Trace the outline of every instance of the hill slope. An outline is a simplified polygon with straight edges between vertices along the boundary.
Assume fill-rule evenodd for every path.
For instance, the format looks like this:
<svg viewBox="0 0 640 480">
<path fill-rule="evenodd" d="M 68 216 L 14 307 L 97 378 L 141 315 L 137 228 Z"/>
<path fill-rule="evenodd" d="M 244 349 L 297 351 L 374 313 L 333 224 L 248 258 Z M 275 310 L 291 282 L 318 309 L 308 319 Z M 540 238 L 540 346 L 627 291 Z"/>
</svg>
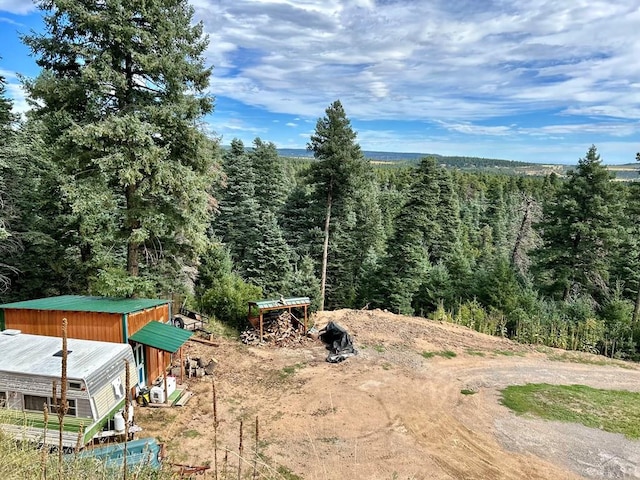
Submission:
<svg viewBox="0 0 640 480">
<path fill-rule="evenodd" d="M 321 327 L 334 320 L 351 332 L 360 354 L 340 364 L 326 364 L 324 345 L 310 340 L 295 348 L 248 347 L 231 340 L 219 339 L 219 348 L 189 343 L 189 356 L 217 357 L 216 387 L 218 398 L 218 445 L 228 449 L 228 468 L 237 469 L 239 420 L 244 420 L 244 472 L 252 472 L 255 418 L 260 418 L 259 451 L 269 468 L 281 471 L 270 478 L 336 479 L 341 478 L 374 479 L 477 479 L 640 478 L 640 443 L 595 429 L 516 416 L 500 403 L 499 390 L 509 385 L 537 382 L 586 385 L 640 391 L 640 369 L 609 361 L 602 365 L 602 358 L 572 353 L 580 363 L 555 360 L 568 357 L 550 349 L 541 350 L 502 339 L 479 334 L 462 327 L 377 311 L 339 311 L 318 313 L 315 324 Z M 183 409 L 139 409 L 137 419 L 147 432 L 167 442 L 173 462 L 197 464 L 213 463 L 213 428 L 211 378 L 189 380 L 196 395 Z M 422 352 L 455 352 L 455 358 L 437 355 L 426 359 Z M 222 470 L 224 452 L 219 450 L 218 462 Z M 475 391 L 472 395 L 462 395 L 461 390 Z"/>
</svg>

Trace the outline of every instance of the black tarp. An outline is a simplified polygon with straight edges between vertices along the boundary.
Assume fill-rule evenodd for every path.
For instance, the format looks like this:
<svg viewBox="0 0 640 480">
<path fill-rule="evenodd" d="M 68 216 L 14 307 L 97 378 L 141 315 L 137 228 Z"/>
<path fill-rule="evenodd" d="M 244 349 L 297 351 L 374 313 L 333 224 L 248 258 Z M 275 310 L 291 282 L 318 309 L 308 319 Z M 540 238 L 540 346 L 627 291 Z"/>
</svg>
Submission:
<svg viewBox="0 0 640 480">
<path fill-rule="evenodd" d="M 357 352 L 353 345 L 353 342 L 351 337 L 343 327 L 333 322 L 329 322 L 320 332 L 319 337 L 327 346 L 327 348 L 330 352 L 326 360 L 331 363 L 337 363 L 342 361 L 351 356 L 357 355 Z"/>
</svg>

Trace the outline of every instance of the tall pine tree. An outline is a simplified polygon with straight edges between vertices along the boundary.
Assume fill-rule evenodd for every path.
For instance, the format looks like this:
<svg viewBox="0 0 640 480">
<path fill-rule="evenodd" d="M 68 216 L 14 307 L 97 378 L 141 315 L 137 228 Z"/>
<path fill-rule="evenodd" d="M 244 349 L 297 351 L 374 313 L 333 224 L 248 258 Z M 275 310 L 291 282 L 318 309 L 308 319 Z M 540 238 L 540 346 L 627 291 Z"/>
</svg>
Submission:
<svg viewBox="0 0 640 480">
<path fill-rule="evenodd" d="M 263 166 L 256 172 L 254 152 L 247 153 L 242 142 L 235 138 L 231 143 L 231 148 L 225 153 L 224 164 L 224 171 L 226 175 L 226 186 L 220 201 L 220 214 L 213 222 L 214 230 L 228 248 L 236 270 L 246 282 L 262 287 L 264 295 L 275 296 L 289 294 L 292 271 L 291 263 L 292 251 L 285 241 L 274 211 L 266 204 L 267 196 L 258 195 L 257 188 L 268 188 L 263 177 L 259 182 L 257 178 L 269 175 Z M 269 145 L 264 145 L 257 139 L 254 144 L 261 148 L 270 149 Z M 271 161 L 277 163 L 277 157 Z"/>
<path fill-rule="evenodd" d="M 315 131 L 311 138 L 307 148 L 312 151 L 317 162 L 311 165 L 310 182 L 313 187 L 318 204 L 324 207 L 323 236 L 323 251 L 321 267 L 320 311 L 324 309 L 327 286 L 331 272 L 328 271 L 330 249 L 334 252 L 341 251 L 341 247 L 335 242 L 330 247 L 331 237 L 338 223 L 342 223 L 341 228 L 357 228 L 358 220 L 352 213 L 350 200 L 366 176 L 368 165 L 363 156 L 359 145 L 356 141 L 356 135 L 341 103 L 338 99 L 326 109 L 324 117 L 318 119 Z M 353 270 L 341 263 L 351 276 Z M 337 287 L 341 282 L 336 278 L 332 286 Z M 335 240 L 347 238 L 343 235 Z M 353 220 L 350 226 L 344 225 Z"/>
<path fill-rule="evenodd" d="M 253 140 L 253 147 L 249 154 L 255 177 L 255 195 L 261 207 L 261 211 L 269 211 L 278 214 L 286 200 L 289 186 L 286 179 L 282 161 L 273 142 L 264 142 L 259 137 Z"/>
<path fill-rule="evenodd" d="M 14 243 L 9 230 L 9 202 L 5 180 L 5 172 L 9 165 L 8 157 L 9 145 L 14 135 L 12 128 L 16 118 L 12 112 L 12 102 L 6 96 L 6 85 L 4 77 L 0 76 L 0 258 L 7 258 L 7 253 L 12 250 Z M 0 260 L 0 292 L 5 291 L 9 285 L 9 279 L 8 274 L 15 269 L 3 260 Z"/>
<path fill-rule="evenodd" d="M 434 158 L 423 158 L 415 173 L 414 180 L 407 194 L 407 198 L 394 223 L 394 232 L 389 241 L 386 255 L 381 272 L 378 298 L 374 300 L 375 304 L 386 306 L 399 313 L 410 314 L 414 312 L 414 297 L 419 290 L 431 265 L 430 258 L 434 254 L 436 244 L 435 239 L 441 238 L 441 226 L 437 223 L 441 175 Z"/>
<path fill-rule="evenodd" d="M 73 214 L 81 260 L 102 280 L 94 285 L 102 293 L 110 293 L 110 286 L 129 283 L 129 287 L 118 289 L 120 294 L 134 295 L 153 286 L 160 289 L 162 278 L 178 278 L 184 267 L 194 262 L 207 241 L 205 232 L 212 203 L 209 191 L 215 172 L 215 146 L 198 127 L 199 120 L 212 110 L 212 99 L 204 94 L 212 70 L 204 66 L 202 56 L 208 44 L 201 25 L 192 25 L 193 9 L 186 0 L 107 0 L 99 2 L 72 0 L 41 0 L 37 4 L 44 14 L 45 32 L 24 37 L 42 70 L 38 77 L 25 83 L 37 116 L 44 121 L 53 145 L 53 160 L 64 173 L 65 182 L 60 188 Z"/>
<path fill-rule="evenodd" d="M 620 190 L 598 155 L 596 147 L 592 145 L 584 158 L 579 160 L 577 168 L 569 173 L 567 181 L 561 186 L 554 201 L 545 205 L 543 209 L 543 218 L 539 226 L 543 243 L 537 251 L 537 270 L 539 280 L 549 288 L 550 292 L 564 300 L 583 294 L 590 295 L 598 302 L 602 301 L 608 289 L 609 273 L 617 241 L 620 237 L 620 221 L 622 210 Z"/>
</svg>

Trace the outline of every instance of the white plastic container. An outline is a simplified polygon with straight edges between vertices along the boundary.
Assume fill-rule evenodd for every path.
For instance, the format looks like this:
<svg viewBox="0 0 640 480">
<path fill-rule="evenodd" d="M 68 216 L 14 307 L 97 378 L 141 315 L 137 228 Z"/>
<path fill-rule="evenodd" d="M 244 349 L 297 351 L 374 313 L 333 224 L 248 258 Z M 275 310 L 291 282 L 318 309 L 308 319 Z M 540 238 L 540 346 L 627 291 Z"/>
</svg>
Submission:
<svg viewBox="0 0 640 480">
<path fill-rule="evenodd" d="M 125 432 L 125 421 L 122 412 L 118 411 L 119 412 L 116 412 L 113 418 L 114 422 L 114 429 L 117 434 L 124 434 Z"/>
<path fill-rule="evenodd" d="M 151 403 L 164 403 L 166 399 L 165 400 L 165 395 L 163 386 L 155 386 L 151 388 L 150 393 L 150 399 Z"/>
<path fill-rule="evenodd" d="M 167 376 L 167 395 L 171 395 L 176 389 L 177 385 L 176 378 L 175 376 Z M 162 388 L 164 385 L 164 380 L 161 384 Z"/>
<path fill-rule="evenodd" d="M 166 401 L 164 385 L 164 379 L 161 379 L 158 385 L 153 386 L 150 391 L 150 399 L 151 403 L 163 403 Z M 172 376 L 166 376 L 167 390 L 167 395 L 169 396 L 177 389 L 176 377 Z"/>
</svg>

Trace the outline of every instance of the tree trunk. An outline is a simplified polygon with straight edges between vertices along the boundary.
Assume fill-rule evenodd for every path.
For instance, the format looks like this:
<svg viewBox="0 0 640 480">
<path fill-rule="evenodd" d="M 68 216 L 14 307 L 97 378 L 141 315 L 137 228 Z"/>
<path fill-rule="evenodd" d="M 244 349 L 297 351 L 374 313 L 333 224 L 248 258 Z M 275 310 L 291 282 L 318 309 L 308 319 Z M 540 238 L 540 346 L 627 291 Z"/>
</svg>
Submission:
<svg viewBox="0 0 640 480">
<path fill-rule="evenodd" d="M 330 226 L 331 213 L 332 203 L 332 199 L 331 188 L 328 193 L 327 202 L 327 207 L 325 223 L 324 236 L 323 259 L 322 266 L 320 303 L 319 310 L 324 311 L 325 295 L 326 281 L 328 257 L 329 234 Z"/>
<path fill-rule="evenodd" d="M 135 229 L 140 228 L 140 222 L 137 218 L 133 218 L 132 212 L 134 205 L 134 198 L 136 190 L 136 186 L 131 184 L 126 187 L 125 195 L 126 199 L 127 217 L 126 230 L 129 235 L 127 242 L 127 270 L 130 275 L 136 277 L 139 275 L 139 243 L 132 240 L 132 235 Z"/>
<path fill-rule="evenodd" d="M 520 227 L 516 236 L 514 247 L 512 251 L 511 260 L 511 265 L 520 268 L 518 264 L 519 253 L 526 234 L 526 232 L 530 223 L 530 214 L 532 203 L 532 197 L 527 197 L 525 201 L 526 202 L 523 217 L 521 222 Z"/>
</svg>

